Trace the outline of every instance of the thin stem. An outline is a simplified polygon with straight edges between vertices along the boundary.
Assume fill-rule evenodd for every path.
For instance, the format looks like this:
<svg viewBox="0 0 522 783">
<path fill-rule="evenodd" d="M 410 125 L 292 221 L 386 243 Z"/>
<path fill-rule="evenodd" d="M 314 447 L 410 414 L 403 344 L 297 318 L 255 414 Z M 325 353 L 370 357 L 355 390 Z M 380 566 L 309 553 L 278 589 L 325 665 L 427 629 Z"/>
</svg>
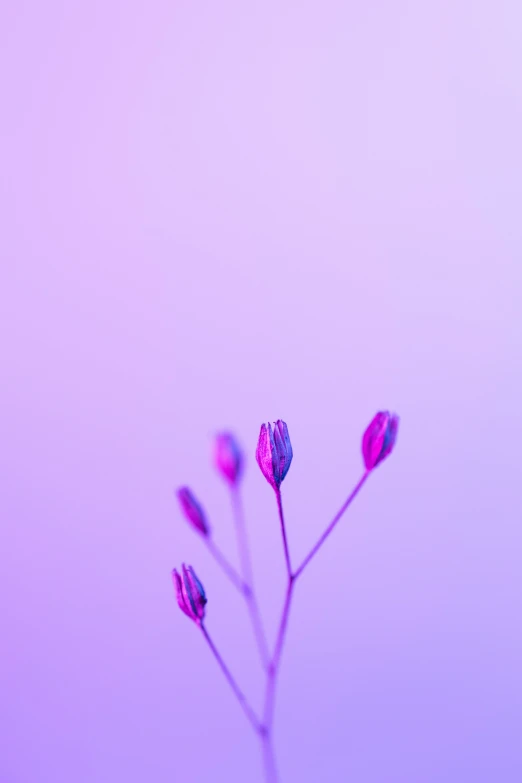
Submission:
<svg viewBox="0 0 522 783">
<path fill-rule="evenodd" d="M 298 577 L 316 554 L 330 534 L 342 516 L 355 498 L 370 475 L 370 471 L 368 469 L 363 475 L 341 508 L 326 529 L 315 545 L 295 572 L 294 574 L 294 578 Z"/>
<path fill-rule="evenodd" d="M 282 652 L 287 629 L 293 592 L 294 578 L 291 568 L 291 563 L 283 511 L 281 492 L 277 487 L 276 497 L 281 526 L 288 580 L 286 594 L 273 655 L 268 668 L 263 713 L 263 724 L 264 728 L 263 745 L 266 777 L 267 783 L 277 783 L 279 778 L 276 766 L 273 745 L 273 723 L 277 680 L 279 672 Z"/>
<path fill-rule="evenodd" d="M 289 579 L 292 579 L 292 574 L 289 550 L 288 544 L 285 524 L 282 503 L 282 499 L 281 492 L 280 488 L 275 489 L 282 534 L 284 549 L 287 572 Z"/>
<path fill-rule="evenodd" d="M 212 652 L 251 724 L 260 738 L 262 745 L 267 783 L 278 783 L 279 778 L 276 766 L 273 745 L 273 729 L 276 689 L 282 654 L 287 631 L 295 581 L 319 550 L 349 506 L 355 498 L 370 475 L 370 471 L 366 471 L 322 535 L 296 571 L 292 572 L 282 504 L 281 492 L 279 488 L 275 489 L 282 534 L 288 579 L 285 600 L 282 612 L 273 655 L 268 665 L 262 723 L 258 718 L 235 681 L 210 637 L 204 625 L 200 623 L 201 630 Z M 219 564 L 231 580 L 245 596 L 248 602 L 259 646 L 261 650 L 259 631 L 262 630 L 257 603 L 252 587 L 252 571 L 244 520 L 239 494 L 233 490 L 233 497 L 243 575 L 243 579 L 229 563 L 211 539 L 206 539 L 207 546 Z M 263 644 L 266 650 L 266 639 L 262 633 Z"/>
<path fill-rule="evenodd" d="M 230 580 L 246 598 L 250 592 L 250 587 L 242 578 L 228 561 L 211 537 L 205 537 L 204 540 L 210 552 L 218 564 Z"/>
<path fill-rule="evenodd" d="M 264 734 L 264 728 L 251 707 L 246 697 L 237 684 L 212 640 L 203 623 L 200 623 L 201 630 L 211 650 L 221 669 L 251 724 L 256 732 L 260 734 Z"/>
<path fill-rule="evenodd" d="M 263 715 L 263 721 L 267 732 L 270 736 L 272 730 L 275 702 L 275 695 L 277 680 L 282 652 L 287 629 L 290 610 L 293 593 L 294 581 L 294 577 L 289 577 L 286 594 L 273 656 L 268 675 L 265 696 Z"/>
<path fill-rule="evenodd" d="M 243 580 L 252 587 L 253 584 L 253 574 L 249 548 L 245 522 L 244 512 L 240 490 L 237 486 L 231 486 L 231 493 L 238 544 L 238 549 L 241 565 Z"/>
<path fill-rule="evenodd" d="M 278 778 L 274 760 L 272 742 L 277 680 L 280 668 L 282 653 L 286 636 L 295 583 L 296 579 L 315 555 L 358 493 L 369 476 L 369 471 L 366 471 L 339 511 L 303 562 L 296 571 L 292 573 L 284 520 L 280 490 L 276 490 L 276 494 L 283 538 L 288 577 L 287 589 L 273 655 L 268 672 L 265 695 L 263 714 L 264 733 L 262 737 L 264 743 L 265 759 L 265 768 L 268 783 L 277 783 Z"/>
<path fill-rule="evenodd" d="M 272 739 L 272 735 L 265 732 L 261 736 L 265 774 L 266 783 L 278 783 L 279 777 L 277 769 Z"/>
<path fill-rule="evenodd" d="M 253 573 L 241 495 L 238 487 L 234 486 L 231 491 L 240 560 L 242 569 L 242 577 L 248 588 L 248 592 L 244 592 L 258 648 L 264 669 L 268 669 L 270 657 L 253 582 Z"/>
</svg>

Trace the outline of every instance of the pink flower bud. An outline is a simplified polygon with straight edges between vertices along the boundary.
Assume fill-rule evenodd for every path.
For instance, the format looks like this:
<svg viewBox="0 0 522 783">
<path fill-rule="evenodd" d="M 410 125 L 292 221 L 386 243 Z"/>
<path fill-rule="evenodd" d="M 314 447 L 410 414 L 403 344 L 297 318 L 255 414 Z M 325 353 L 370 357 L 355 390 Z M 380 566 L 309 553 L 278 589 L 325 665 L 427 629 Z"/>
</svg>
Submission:
<svg viewBox="0 0 522 783">
<path fill-rule="evenodd" d="M 288 472 L 292 460 L 293 454 L 286 423 L 279 419 L 274 425 L 273 431 L 270 423 L 262 424 L 256 451 L 256 459 L 264 476 L 274 489 L 278 489 Z"/>
<path fill-rule="evenodd" d="M 367 470 L 371 470 L 379 464 L 390 454 L 394 447 L 398 431 L 399 419 L 397 415 L 385 411 L 377 413 L 363 435 L 362 444 L 362 453 Z"/>
<path fill-rule="evenodd" d="M 182 568 L 182 576 L 174 569 L 172 573 L 174 584 L 176 591 L 178 604 L 181 610 L 191 619 L 199 624 L 204 617 L 205 613 L 205 606 L 207 602 L 204 589 L 191 566 L 187 567 L 183 563 Z"/>
<path fill-rule="evenodd" d="M 217 434 L 215 441 L 215 464 L 217 468 L 226 479 L 233 485 L 237 484 L 242 474 L 243 464 L 243 454 L 236 440 L 232 434 L 227 432 Z"/>
<path fill-rule="evenodd" d="M 204 536 L 209 536 L 210 530 L 205 513 L 202 507 L 195 497 L 189 487 L 181 487 L 176 493 L 183 512 L 186 518 L 189 522 L 198 532 Z"/>
</svg>

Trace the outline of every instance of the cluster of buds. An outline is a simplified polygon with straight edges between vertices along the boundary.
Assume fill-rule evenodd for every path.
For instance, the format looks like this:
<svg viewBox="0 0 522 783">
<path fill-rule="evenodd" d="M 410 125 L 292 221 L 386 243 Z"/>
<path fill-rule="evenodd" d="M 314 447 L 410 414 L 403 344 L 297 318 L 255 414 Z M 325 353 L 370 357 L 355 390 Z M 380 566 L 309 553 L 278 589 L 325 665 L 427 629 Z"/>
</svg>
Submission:
<svg viewBox="0 0 522 783">
<path fill-rule="evenodd" d="M 187 567 L 183 564 L 180 575 L 174 568 L 172 574 L 179 606 L 186 615 L 200 625 L 204 618 L 206 604 L 207 600 L 203 586 L 191 566 Z M 216 468 L 232 487 L 237 486 L 241 478 L 244 460 L 243 453 L 233 435 L 227 431 L 216 434 L 215 442 L 214 459 Z M 200 502 L 189 487 L 184 486 L 175 491 L 182 512 L 189 525 L 210 544 L 211 530 L 205 510 Z M 218 550 L 214 547 L 215 556 Z"/>
<path fill-rule="evenodd" d="M 243 454 L 237 442 L 232 434 L 227 432 L 223 432 L 216 435 L 214 458 L 216 467 L 230 485 L 235 486 L 239 483 L 242 473 L 244 459 Z M 183 514 L 191 526 L 204 537 L 210 537 L 211 532 L 206 513 L 202 505 L 189 487 L 185 486 L 178 488 L 176 494 Z"/>
<path fill-rule="evenodd" d="M 172 575 L 179 607 L 200 629 L 232 690 L 263 745 L 268 783 L 277 783 L 278 779 L 272 745 L 275 687 L 290 610 L 295 581 L 315 556 L 374 469 L 392 452 L 397 438 L 399 418 L 387 411 L 380 411 L 371 422 L 362 437 L 362 455 L 366 470 L 338 513 L 329 524 L 315 545 L 297 568 L 293 568 L 288 545 L 281 494 L 281 485 L 288 473 L 293 459 L 293 452 L 287 425 L 281 420 L 262 424 L 256 450 L 256 460 L 263 475 L 275 492 L 279 514 L 287 572 L 287 591 L 273 655 L 269 651 L 253 583 L 252 572 L 238 483 L 242 477 L 244 460 L 243 454 L 233 435 L 227 431 L 216 435 L 214 447 L 214 462 L 218 471 L 227 482 L 232 496 L 242 565 L 240 576 L 214 542 L 206 514 L 201 504 L 188 487 L 182 487 L 176 492 L 182 511 L 190 526 L 200 535 L 217 562 L 246 599 L 266 676 L 263 717 L 259 717 L 238 685 L 209 634 L 204 621 L 207 600 L 203 586 L 191 566 L 182 565 L 181 573 L 173 569 Z"/>
<path fill-rule="evenodd" d="M 271 423 L 262 423 L 256 450 L 256 460 L 264 477 L 277 493 L 289 470 L 293 455 L 287 424 L 281 420 L 277 420 L 272 427 Z M 373 471 L 392 451 L 396 441 L 399 422 L 399 417 L 387 411 L 378 412 L 365 431 L 362 440 L 362 456 L 367 471 Z M 182 576 L 174 569 L 173 577 L 178 599 L 178 604 L 185 614 L 198 623 L 202 621 L 204 617 L 206 598 L 203 587 L 191 567 L 182 565 Z M 228 432 L 222 432 L 216 436 L 214 450 L 214 461 L 217 469 L 228 483 L 234 488 L 243 474 L 244 456 L 234 436 Z M 177 495 L 183 514 L 191 526 L 201 535 L 206 538 L 210 537 L 211 531 L 205 511 L 190 489 L 185 486 L 177 490 Z"/>
</svg>

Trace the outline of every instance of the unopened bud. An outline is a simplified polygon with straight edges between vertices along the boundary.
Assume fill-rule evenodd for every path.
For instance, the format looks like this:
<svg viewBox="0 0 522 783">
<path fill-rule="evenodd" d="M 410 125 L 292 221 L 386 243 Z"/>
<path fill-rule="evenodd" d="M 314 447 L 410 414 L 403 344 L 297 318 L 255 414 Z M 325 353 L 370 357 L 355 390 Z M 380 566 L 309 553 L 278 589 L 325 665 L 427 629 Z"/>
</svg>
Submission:
<svg viewBox="0 0 522 783">
<path fill-rule="evenodd" d="M 390 454 L 394 447 L 397 436 L 399 421 L 399 416 L 386 411 L 377 413 L 363 435 L 362 444 L 362 452 L 365 465 L 368 470 L 372 470 L 379 464 Z"/>
<path fill-rule="evenodd" d="M 185 486 L 178 489 L 176 493 L 183 512 L 189 523 L 201 534 L 206 537 L 210 535 L 210 530 L 205 513 L 202 507 L 195 497 L 190 488 Z"/>
<path fill-rule="evenodd" d="M 286 423 L 279 419 L 274 425 L 273 431 L 270 423 L 262 424 L 256 451 L 256 459 L 264 476 L 274 489 L 278 490 L 288 471 L 293 457 L 293 453 Z"/>
<path fill-rule="evenodd" d="M 217 435 L 215 441 L 215 465 L 222 475 L 233 485 L 237 483 L 241 477 L 243 466 L 243 454 L 234 436 L 228 432 L 222 432 Z"/>
<path fill-rule="evenodd" d="M 178 604 L 180 608 L 187 616 L 198 624 L 203 620 L 205 613 L 205 606 L 207 602 L 204 589 L 201 583 L 198 579 L 192 567 L 182 564 L 182 576 L 174 569 L 172 573 L 174 584 L 176 591 Z"/>
</svg>

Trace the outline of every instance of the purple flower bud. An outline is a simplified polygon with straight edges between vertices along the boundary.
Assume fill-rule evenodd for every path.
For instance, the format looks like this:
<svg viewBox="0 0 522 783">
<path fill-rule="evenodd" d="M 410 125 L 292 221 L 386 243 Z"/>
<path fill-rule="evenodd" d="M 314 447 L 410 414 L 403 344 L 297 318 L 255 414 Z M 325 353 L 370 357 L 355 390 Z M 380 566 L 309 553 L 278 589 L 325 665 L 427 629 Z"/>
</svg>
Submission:
<svg viewBox="0 0 522 783">
<path fill-rule="evenodd" d="M 176 493 L 183 512 L 189 522 L 198 532 L 204 536 L 209 536 L 210 530 L 205 513 L 202 507 L 196 499 L 189 487 L 181 487 Z"/>
<path fill-rule="evenodd" d="M 362 444 L 362 451 L 365 465 L 367 470 L 371 470 L 379 464 L 390 454 L 394 447 L 398 431 L 399 419 L 397 415 L 385 411 L 377 413 L 363 435 Z"/>
<path fill-rule="evenodd" d="M 278 489 L 288 472 L 293 457 L 293 453 L 286 423 L 278 419 L 274 424 L 273 432 L 270 423 L 262 424 L 256 451 L 256 459 L 264 476 L 274 489 Z"/>
<path fill-rule="evenodd" d="M 215 441 L 215 464 L 217 468 L 228 481 L 233 485 L 237 484 L 242 474 L 243 464 L 243 454 L 236 440 L 232 434 L 227 432 L 222 432 L 217 435 Z"/>
<path fill-rule="evenodd" d="M 204 617 L 205 613 L 205 606 L 207 602 L 204 589 L 191 566 L 187 567 L 183 563 L 182 568 L 182 576 L 174 569 L 172 573 L 174 584 L 176 591 L 178 604 L 182 611 L 191 619 L 199 624 Z"/>
</svg>

